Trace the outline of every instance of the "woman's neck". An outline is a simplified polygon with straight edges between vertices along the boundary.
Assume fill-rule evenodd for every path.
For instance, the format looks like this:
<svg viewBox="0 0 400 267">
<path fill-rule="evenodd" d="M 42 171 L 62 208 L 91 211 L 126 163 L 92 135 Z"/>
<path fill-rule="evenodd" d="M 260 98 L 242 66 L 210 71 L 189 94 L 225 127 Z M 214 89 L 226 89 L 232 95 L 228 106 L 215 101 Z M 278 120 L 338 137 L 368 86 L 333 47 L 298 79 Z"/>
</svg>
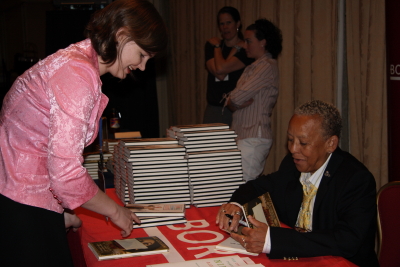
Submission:
<svg viewBox="0 0 400 267">
<path fill-rule="evenodd" d="M 241 39 L 236 35 L 235 37 L 229 40 L 225 39 L 224 40 L 225 45 L 229 47 L 232 47 L 238 44 L 238 41 L 239 43 Z"/>
</svg>

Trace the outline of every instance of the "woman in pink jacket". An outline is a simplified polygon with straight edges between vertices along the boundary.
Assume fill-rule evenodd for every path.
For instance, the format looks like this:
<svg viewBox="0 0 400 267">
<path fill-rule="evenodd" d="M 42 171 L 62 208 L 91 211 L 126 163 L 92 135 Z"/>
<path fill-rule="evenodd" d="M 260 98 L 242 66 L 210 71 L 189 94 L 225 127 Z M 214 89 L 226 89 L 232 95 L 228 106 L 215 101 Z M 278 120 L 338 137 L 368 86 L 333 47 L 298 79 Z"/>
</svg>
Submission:
<svg viewBox="0 0 400 267">
<path fill-rule="evenodd" d="M 97 187 L 82 164 L 83 160 L 82 154 L 84 147 L 93 142 L 97 135 L 99 119 L 108 101 L 107 97 L 102 93 L 100 76 L 107 73 L 123 79 L 134 69 L 144 70 L 147 60 L 166 48 L 167 44 L 166 28 L 160 16 L 152 4 L 145 0 L 117 0 L 94 14 L 86 29 L 87 39 L 52 54 L 29 69 L 16 80 L 4 99 L 0 119 L 0 233 L 2 245 L 0 260 L 2 266 L 73 266 L 65 234 L 65 226 L 80 227 L 80 220 L 74 215 L 64 212 L 64 209 L 72 210 L 80 206 L 106 216 L 120 229 L 123 237 L 129 236 L 133 227 L 133 222 L 140 223 L 136 215 L 113 201 Z"/>
</svg>

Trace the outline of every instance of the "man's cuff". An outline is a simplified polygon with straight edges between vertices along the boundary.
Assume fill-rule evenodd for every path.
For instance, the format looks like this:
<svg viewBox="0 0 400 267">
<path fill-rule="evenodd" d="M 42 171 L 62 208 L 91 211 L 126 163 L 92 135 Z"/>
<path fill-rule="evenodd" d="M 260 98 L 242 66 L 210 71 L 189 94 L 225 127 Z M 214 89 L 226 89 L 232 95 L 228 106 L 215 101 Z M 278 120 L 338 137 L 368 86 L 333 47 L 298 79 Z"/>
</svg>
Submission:
<svg viewBox="0 0 400 267">
<path fill-rule="evenodd" d="M 268 254 L 270 253 L 271 249 L 270 231 L 270 227 L 269 226 L 267 232 L 264 245 L 263 250 L 262 252 Z"/>
</svg>

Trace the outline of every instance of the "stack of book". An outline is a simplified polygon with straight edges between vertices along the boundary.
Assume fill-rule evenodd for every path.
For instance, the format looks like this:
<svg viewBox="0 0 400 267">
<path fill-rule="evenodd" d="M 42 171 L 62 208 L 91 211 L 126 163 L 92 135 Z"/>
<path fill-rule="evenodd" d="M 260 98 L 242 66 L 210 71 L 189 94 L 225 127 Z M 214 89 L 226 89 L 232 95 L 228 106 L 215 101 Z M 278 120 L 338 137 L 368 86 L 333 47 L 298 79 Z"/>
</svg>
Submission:
<svg viewBox="0 0 400 267">
<path fill-rule="evenodd" d="M 155 203 L 156 204 L 126 204 L 126 208 L 127 207 L 139 217 L 141 221 L 140 225 L 134 223 L 134 228 L 140 228 L 167 225 L 185 223 L 187 222 L 185 215 L 185 204 L 181 203 L 163 203 L 159 204 Z"/>
<path fill-rule="evenodd" d="M 123 159 L 123 147 L 121 143 L 119 142 L 118 144 L 114 146 L 114 150 L 112 159 L 113 161 L 113 169 L 114 183 L 115 191 L 120 200 L 125 204 L 130 203 L 129 190 L 128 182 L 126 176 L 127 178 L 127 171 L 125 166 L 125 162 Z"/>
<path fill-rule="evenodd" d="M 144 139 L 121 140 L 118 145 L 114 147 L 114 160 L 115 178 L 114 182 L 120 184 L 120 193 L 125 203 L 185 203 L 188 205 L 191 203 L 188 177 L 187 162 L 185 158 L 185 148 L 178 144 L 177 140 L 172 138 L 150 138 Z M 129 199 L 125 199 L 126 191 L 122 189 L 127 187 Z"/>
<path fill-rule="evenodd" d="M 84 160 L 83 165 L 87 170 L 89 174 L 94 180 L 98 180 L 98 171 L 99 167 L 98 163 L 100 159 L 100 153 L 98 152 L 90 152 L 88 153 L 84 153 L 83 156 Z M 108 158 L 112 156 L 112 154 L 108 152 L 104 152 L 106 153 L 103 153 L 103 161 L 106 165 Z"/>
<path fill-rule="evenodd" d="M 114 151 L 114 147 L 118 144 L 119 140 L 117 139 L 107 139 L 108 149 L 109 153 L 113 154 Z"/>
<path fill-rule="evenodd" d="M 240 185 L 244 183 L 241 162 L 241 154 L 237 147 L 235 140 L 237 134 L 232 130 L 230 130 L 228 124 L 216 123 L 202 124 L 173 126 L 167 131 L 170 136 L 176 136 L 178 143 L 186 148 L 186 158 L 188 162 L 188 169 L 192 200 L 192 203 L 198 207 L 211 206 L 217 206 L 227 202 L 230 198 L 232 194 Z"/>
</svg>

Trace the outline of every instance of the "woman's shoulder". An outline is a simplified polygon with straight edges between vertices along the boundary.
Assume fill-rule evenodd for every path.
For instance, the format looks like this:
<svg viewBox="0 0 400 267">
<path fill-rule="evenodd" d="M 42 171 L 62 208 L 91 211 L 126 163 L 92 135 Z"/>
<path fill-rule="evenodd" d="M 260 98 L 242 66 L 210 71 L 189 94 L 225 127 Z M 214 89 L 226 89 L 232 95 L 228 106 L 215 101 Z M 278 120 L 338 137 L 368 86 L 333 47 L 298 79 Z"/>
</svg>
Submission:
<svg viewBox="0 0 400 267">
<path fill-rule="evenodd" d="M 89 39 L 85 40 L 74 44 L 72 44 L 65 48 L 59 50 L 53 54 L 49 56 L 44 60 L 43 64 L 52 70 L 58 70 L 64 67 L 67 67 L 71 65 L 75 65 L 78 67 L 80 66 L 88 70 L 98 70 L 97 54 L 94 50 Z"/>
</svg>

